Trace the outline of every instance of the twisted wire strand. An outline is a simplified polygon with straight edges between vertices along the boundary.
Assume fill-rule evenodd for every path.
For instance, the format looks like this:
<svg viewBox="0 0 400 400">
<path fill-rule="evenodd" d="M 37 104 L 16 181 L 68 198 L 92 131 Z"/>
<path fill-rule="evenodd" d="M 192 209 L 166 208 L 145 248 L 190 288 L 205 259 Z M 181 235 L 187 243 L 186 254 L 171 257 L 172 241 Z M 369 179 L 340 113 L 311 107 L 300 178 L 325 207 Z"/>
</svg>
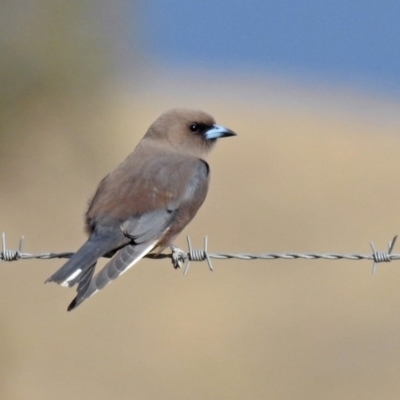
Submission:
<svg viewBox="0 0 400 400">
<path fill-rule="evenodd" d="M 171 254 L 148 254 L 145 258 L 156 259 L 171 259 L 172 263 L 175 268 L 181 268 L 185 265 L 184 274 L 187 275 L 191 261 L 206 261 L 210 270 L 213 271 L 211 259 L 216 259 L 220 260 L 233 259 L 248 261 L 249 260 L 275 260 L 279 259 L 292 260 L 296 259 L 315 260 L 319 259 L 330 260 L 349 260 L 353 261 L 366 260 L 373 261 L 372 273 L 376 273 L 377 264 L 383 262 L 388 262 L 400 260 L 400 254 L 396 254 L 392 253 L 397 238 L 397 234 L 388 245 L 388 251 L 377 251 L 373 243 L 370 243 L 372 254 L 362 254 L 316 253 L 263 253 L 259 254 L 247 253 L 208 253 L 208 238 L 205 236 L 203 249 L 193 249 L 189 235 L 187 238 L 188 246 L 188 252 L 171 245 Z M 22 248 L 24 237 L 21 237 L 17 250 L 6 249 L 5 232 L 2 235 L 2 250 L 0 253 L 0 262 L 5 261 L 14 261 L 30 259 L 52 259 L 69 258 L 74 254 L 73 252 L 51 253 L 39 253 L 35 254 L 23 252 Z"/>
</svg>

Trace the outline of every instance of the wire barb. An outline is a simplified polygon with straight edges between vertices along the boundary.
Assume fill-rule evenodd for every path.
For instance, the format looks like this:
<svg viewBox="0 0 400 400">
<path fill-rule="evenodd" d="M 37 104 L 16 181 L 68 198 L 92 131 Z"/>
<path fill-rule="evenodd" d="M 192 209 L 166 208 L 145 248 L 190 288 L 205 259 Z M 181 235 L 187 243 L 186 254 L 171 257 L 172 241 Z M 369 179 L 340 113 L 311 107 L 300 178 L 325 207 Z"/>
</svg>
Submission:
<svg viewBox="0 0 400 400">
<path fill-rule="evenodd" d="M 2 235 L 2 251 L 0 254 L 0 262 L 5 261 L 16 261 L 21 259 L 22 248 L 24 237 L 23 235 L 20 239 L 18 250 L 13 250 L 7 249 L 6 244 L 5 232 L 3 232 Z"/>
<path fill-rule="evenodd" d="M 371 241 L 370 244 L 373 254 L 372 253 L 373 259 L 372 274 L 375 274 L 377 269 L 377 263 L 384 262 L 390 262 L 392 259 L 391 254 L 392 256 L 392 251 L 396 242 L 397 238 L 397 234 L 388 245 L 388 250 L 387 252 L 383 252 L 377 251 L 373 243 Z"/>
<path fill-rule="evenodd" d="M 187 236 L 188 249 L 187 258 L 187 262 L 185 267 L 184 274 L 186 276 L 188 272 L 191 261 L 202 261 L 206 260 L 209 268 L 212 273 L 214 271 L 210 258 L 208 254 L 208 239 L 207 235 L 204 239 L 204 248 L 201 250 L 194 249 L 192 246 L 191 241 L 189 236 Z"/>
</svg>

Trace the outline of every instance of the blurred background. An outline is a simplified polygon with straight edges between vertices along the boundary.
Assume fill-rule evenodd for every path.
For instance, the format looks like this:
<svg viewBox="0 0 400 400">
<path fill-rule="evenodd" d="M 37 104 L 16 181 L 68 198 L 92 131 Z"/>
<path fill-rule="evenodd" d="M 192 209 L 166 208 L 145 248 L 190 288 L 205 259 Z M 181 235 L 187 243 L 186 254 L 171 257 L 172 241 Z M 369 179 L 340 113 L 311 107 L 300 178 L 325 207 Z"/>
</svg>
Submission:
<svg viewBox="0 0 400 400">
<path fill-rule="evenodd" d="M 85 239 L 83 220 L 86 204 L 101 178 L 124 159 L 159 115 L 172 107 L 200 108 L 213 114 L 218 122 L 238 132 L 238 137 L 221 141 L 210 157 L 212 183 L 206 203 L 175 244 L 186 249 L 186 234 L 199 249 L 208 234 L 210 252 L 307 252 L 370 253 L 370 240 L 383 251 L 395 233 L 400 233 L 399 207 L 400 145 L 400 44 L 399 3 L 395 1 L 210 1 L 182 0 L 130 1 L 2 0 L 0 15 L 0 231 L 7 232 L 7 246 L 15 248 L 21 235 L 25 235 L 25 252 L 60 252 L 76 250 Z M 379 265 L 377 274 L 371 275 L 371 262 L 339 261 L 214 261 L 214 274 L 209 272 L 205 263 L 193 264 L 186 278 L 167 261 L 146 260 L 70 314 L 65 311 L 75 292 L 42 282 L 64 263 L 60 260 L 34 260 L 0 264 L 0 398 L 5 399 L 265 399 L 399 399 L 400 358 L 400 272 L 395 263 Z"/>
</svg>

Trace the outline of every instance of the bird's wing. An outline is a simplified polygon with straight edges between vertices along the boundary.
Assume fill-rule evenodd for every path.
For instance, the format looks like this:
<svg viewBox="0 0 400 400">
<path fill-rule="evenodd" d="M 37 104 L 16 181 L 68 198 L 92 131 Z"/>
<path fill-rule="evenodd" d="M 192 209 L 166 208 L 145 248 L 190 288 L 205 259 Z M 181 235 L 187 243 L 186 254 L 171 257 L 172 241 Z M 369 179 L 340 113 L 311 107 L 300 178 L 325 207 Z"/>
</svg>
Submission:
<svg viewBox="0 0 400 400">
<path fill-rule="evenodd" d="M 175 237 L 193 217 L 204 200 L 208 186 L 208 165 L 200 160 L 195 164 L 186 166 L 193 169 L 191 175 L 179 191 L 179 197 L 174 198 L 162 208 L 139 215 L 134 215 L 122 223 L 121 228 L 127 237 L 131 238 L 132 242 L 119 250 L 100 272 L 91 279 L 90 283 L 84 282 L 84 284 L 79 283 L 77 296 L 69 306 L 68 311 L 73 309 L 121 275 L 162 242 L 163 246 L 168 245 L 168 236 Z"/>
<path fill-rule="evenodd" d="M 168 203 L 164 208 L 138 215 L 133 216 L 122 224 L 121 228 L 125 235 L 132 239 L 135 244 L 139 244 L 144 243 L 160 236 L 171 223 L 175 216 L 175 215 L 179 208 L 179 203 L 175 201 Z"/>
</svg>

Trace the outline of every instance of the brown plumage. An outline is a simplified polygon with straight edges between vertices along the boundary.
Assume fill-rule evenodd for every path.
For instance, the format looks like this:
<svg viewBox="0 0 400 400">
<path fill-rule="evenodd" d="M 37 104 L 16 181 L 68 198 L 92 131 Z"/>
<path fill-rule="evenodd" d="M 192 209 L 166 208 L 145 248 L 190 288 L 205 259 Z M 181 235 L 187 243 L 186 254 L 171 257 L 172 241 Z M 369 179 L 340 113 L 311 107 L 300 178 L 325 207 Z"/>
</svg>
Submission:
<svg viewBox="0 0 400 400">
<path fill-rule="evenodd" d="M 179 109 L 175 109 L 165 113 L 154 122 L 132 153 L 113 171 L 101 181 L 94 196 L 90 202 L 86 216 L 86 228 L 89 234 L 87 242 L 55 273 L 45 282 L 55 282 L 65 286 L 72 286 L 78 284 L 76 297 L 67 310 L 71 310 L 123 273 L 153 249 L 160 251 L 172 244 L 174 239 L 193 218 L 206 197 L 209 180 L 209 167 L 204 158 L 213 146 L 217 138 L 236 135 L 231 130 L 217 125 L 211 116 L 201 111 Z M 97 275 L 93 277 L 97 258 L 116 253 L 113 257 Z"/>
</svg>

